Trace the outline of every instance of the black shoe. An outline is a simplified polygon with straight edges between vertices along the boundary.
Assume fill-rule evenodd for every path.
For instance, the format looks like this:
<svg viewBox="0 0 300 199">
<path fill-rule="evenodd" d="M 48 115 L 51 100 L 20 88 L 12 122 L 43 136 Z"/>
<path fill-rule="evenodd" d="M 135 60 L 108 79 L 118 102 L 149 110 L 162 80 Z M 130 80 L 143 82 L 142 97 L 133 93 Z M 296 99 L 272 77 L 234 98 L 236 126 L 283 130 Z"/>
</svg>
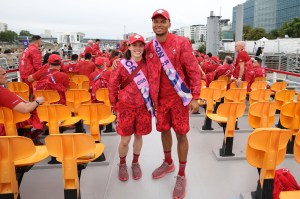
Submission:
<svg viewBox="0 0 300 199">
<path fill-rule="evenodd" d="M 204 126 L 202 126 L 202 130 L 214 130 L 214 128 L 210 128 L 212 127 L 208 128 Z"/>
</svg>

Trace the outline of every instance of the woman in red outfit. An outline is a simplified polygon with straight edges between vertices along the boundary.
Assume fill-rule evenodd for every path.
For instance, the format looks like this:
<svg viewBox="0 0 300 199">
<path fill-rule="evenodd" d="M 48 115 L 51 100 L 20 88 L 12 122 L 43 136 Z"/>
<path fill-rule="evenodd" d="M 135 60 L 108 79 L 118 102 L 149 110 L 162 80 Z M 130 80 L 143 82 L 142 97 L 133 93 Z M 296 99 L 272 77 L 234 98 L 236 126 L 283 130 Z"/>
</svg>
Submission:
<svg viewBox="0 0 300 199">
<path fill-rule="evenodd" d="M 117 68 L 112 71 L 108 87 L 109 91 L 109 98 L 112 106 L 117 115 L 117 131 L 121 138 L 119 145 L 119 155 L 120 159 L 119 170 L 119 179 L 122 181 L 127 181 L 129 177 L 126 164 L 126 158 L 128 151 L 129 145 L 132 135 L 134 135 L 133 150 L 132 173 L 133 179 L 137 180 L 142 177 L 142 172 L 138 160 L 142 146 L 142 136 L 149 134 L 152 130 L 151 117 L 149 103 L 147 103 L 147 99 L 149 99 L 149 88 L 145 57 L 145 44 L 144 39 L 141 35 L 135 34 L 130 37 L 128 45 L 128 49 L 125 54 L 124 59 L 117 63 Z M 141 88 L 141 85 L 145 83 L 146 81 L 146 86 Z M 137 72 L 136 75 L 133 73 Z M 147 90 L 147 92 L 143 91 Z"/>
</svg>

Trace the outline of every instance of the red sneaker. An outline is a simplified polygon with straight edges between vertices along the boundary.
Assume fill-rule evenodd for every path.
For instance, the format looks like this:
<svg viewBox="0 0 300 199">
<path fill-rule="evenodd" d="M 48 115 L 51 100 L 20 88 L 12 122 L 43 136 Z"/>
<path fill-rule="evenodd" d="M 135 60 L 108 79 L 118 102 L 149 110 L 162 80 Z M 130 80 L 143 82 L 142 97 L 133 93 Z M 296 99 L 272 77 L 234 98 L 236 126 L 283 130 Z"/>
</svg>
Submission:
<svg viewBox="0 0 300 199">
<path fill-rule="evenodd" d="M 132 168 L 131 166 L 132 170 L 132 176 L 134 180 L 138 180 L 142 177 L 142 173 L 139 163 L 132 163 Z"/>
<path fill-rule="evenodd" d="M 166 162 L 164 161 L 161 166 L 154 170 L 152 174 L 152 177 L 155 179 L 161 178 L 166 175 L 166 174 L 174 171 L 175 169 L 175 167 L 173 163 L 170 165 Z"/>
<path fill-rule="evenodd" d="M 127 181 L 129 177 L 126 164 L 119 164 L 119 180 L 123 181 Z"/>
<path fill-rule="evenodd" d="M 185 197 L 186 193 L 186 177 L 184 176 L 177 176 L 177 178 L 174 190 L 173 191 L 173 199 L 183 199 Z"/>
</svg>

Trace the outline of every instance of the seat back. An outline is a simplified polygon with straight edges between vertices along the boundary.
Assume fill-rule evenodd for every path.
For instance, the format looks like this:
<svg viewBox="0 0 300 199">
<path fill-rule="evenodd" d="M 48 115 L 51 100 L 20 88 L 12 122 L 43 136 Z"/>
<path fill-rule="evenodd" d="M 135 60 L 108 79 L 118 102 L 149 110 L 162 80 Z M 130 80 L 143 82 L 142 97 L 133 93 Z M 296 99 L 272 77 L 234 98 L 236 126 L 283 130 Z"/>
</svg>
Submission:
<svg viewBox="0 0 300 199">
<path fill-rule="evenodd" d="M 235 126 L 237 118 L 243 116 L 244 113 L 246 108 L 246 104 L 245 103 L 237 102 L 226 102 L 228 103 L 224 103 L 220 104 L 217 110 L 217 115 L 221 116 L 222 117 L 226 117 L 227 119 L 226 129 L 224 139 L 226 140 L 227 137 L 234 137 L 234 134 Z"/>
<path fill-rule="evenodd" d="M 78 113 L 78 110 L 81 104 L 86 103 L 90 103 L 91 101 L 91 95 L 88 91 L 80 89 L 69 89 L 71 90 L 67 90 L 65 94 L 66 96 L 66 104 L 73 113 Z"/>
<path fill-rule="evenodd" d="M 55 103 L 59 101 L 60 101 L 60 96 L 57 90 L 37 90 L 34 92 L 34 96 L 37 97 L 44 97 L 45 99 L 44 103 L 43 104 L 45 105 Z"/>
<path fill-rule="evenodd" d="M 252 103 L 249 107 L 248 114 L 248 121 L 249 125 L 253 128 L 269 128 L 273 127 L 275 121 L 276 105 L 274 102 L 254 102 L 256 103 Z"/>
<path fill-rule="evenodd" d="M 49 105 L 43 105 L 38 107 L 37 110 L 38 116 L 41 121 L 48 122 L 49 132 L 49 134 L 59 134 L 59 125 L 65 120 L 69 119 L 71 116 L 71 112 L 68 107 L 60 104 L 51 104 Z"/>
<path fill-rule="evenodd" d="M 30 118 L 30 113 L 26 113 L 24 114 L 13 110 L 6 107 L 0 107 L 0 123 L 4 125 L 6 134 L 8 136 L 18 136 L 16 124 L 27 120 Z"/>
<path fill-rule="evenodd" d="M 31 139 L 19 136 L 0 136 L 0 193 L 0 198 L 12 198 L 17 199 L 19 190 L 18 189 L 18 184 L 16 176 L 16 171 L 15 167 L 14 162 L 32 156 L 35 152 L 35 147 Z M 14 197 L 7 197 L 8 193 L 9 194 Z"/>
<path fill-rule="evenodd" d="M 251 104 L 255 102 L 268 101 L 270 101 L 270 97 L 272 92 L 270 91 L 272 90 L 266 89 L 258 89 L 256 90 L 252 90 L 249 95 L 249 103 Z"/>
<path fill-rule="evenodd" d="M 209 84 L 210 89 L 211 88 L 214 88 L 221 89 L 221 98 L 224 97 L 227 89 L 227 82 L 223 80 L 215 80 L 213 81 Z"/>
<path fill-rule="evenodd" d="M 298 92 L 297 101 L 300 102 L 300 92 Z"/>
<path fill-rule="evenodd" d="M 226 82 L 227 82 L 227 85 L 229 83 L 230 79 L 228 76 L 224 75 L 221 76 L 220 77 L 219 75 L 218 80 L 222 80 Z"/>
<path fill-rule="evenodd" d="M 281 90 L 285 90 L 288 84 L 286 83 L 288 82 L 276 82 L 271 85 L 271 90 L 276 92 Z"/>
<path fill-rule="evenodd" d="M 252 83 L 251 86 L 251 90 L 264 89 L 266 89 L 267 85 L 267 82 L 265 81 L 256 81 Z"/>
<path fill-rule="evenodd" d="M 96 98 L 98 101 L 105 102 L 103 103 L 109 106 L 112 104 L 110 104 L 109 95 L 108 88 L 99 88 L 96 92 Z"/>
<path fill-rule="evenodd" d="M 236 88 L 234 89 L 230 89 L 226 91 L 224 99 L 224 102 L 244 102 L 246 98 L 247 92 L 247 90 L 245 89 Z"/>
<path fill-rule="evenodd" d="M 205 88 L 201 91 L 200 96 L 200 98 L 206 100 L 206 105 L 207 105 L 206 109 L 206 113 L 212 113 L 214 104 L 214 101 L 220 99 L 222 94 L 222 93 L 221 89 L 213 88 Z"/>
<path fill-rule="evenodd" d="M 74 82 L 72 83 L 70 83 L 70 88 L 73 89 L 83 89 L 88 91 L 90 86 L 89 78 L 87 76 L 83 75 L 73 75 L 75 76 L 71 77 L 70 82 Z"/>
<path fill-rule="evenodd" d="M 204 88 L 206 88 L 206 81 L 205 80 L 201 80 L 201 90 Z"/>
<path fill-rule="evenodd" d="M 101 108 L 104 104 L 99 103 L 96 103 L 92 104 L 83 104 L 79 107 L 78 112 L 79 117 L 81 117 L 84 121 L 84 123 L 90 125 L 90 135 L 94 137 L 95 141 L 99 141 L 99 143 L 101 139 L 100 136 L 99 126 L 99 122 L 101 119 L 101 115 L 102 113 Z"/>
<path fill-rule="evenodd" d="M 282 125 L 283 126 L 294 131 L 294 133 L 297 133 L 300 129 L 300 102 L 291 102 L 286 104 L 281 107 L 280 116 L 280 121 Z"/>
<path fill-rule="evenodd" d="M 274 100 L 275 101 L 277 105 L 277 109 L 280 110 L 281 110 L 281 107 L 285 104 L 293 101 L 294 99 L 295 94 L 295 90 L 281 90 L 277 92 L 276 92 Z"/>
<path fill-rule="evenodd" d="M 30 92 L 29 87 L 26 83 L 22 82 L 8 82 L 7 84 L 7 88 L 12 92 L 18 95 L 24 99 L 24 100 L 29 101 L 29 94 Z"/>
<path fill-rule="evenodd" d="M 276 167 L 278 165 L 283 161 L 286 153 L 287 144 L 293 133 L 289 130 L 273 128 L 257 128 L 249 135 L 246 148 L 246 158 L 249 164 L 257 168 L 261 168 L 260 177 L 261 186 L 263 186 L 264 179 L 274 179 Z"/>
<path fill-rule="evenodd" d="M 256 81 L 266 81 L 266 77 L 257 77 L 253 80 Z"/>
<path fill-rule="evenodd" d="M 294 145 L 294 158 L 299 164 L 300 162 L 300 133 L 298 133 L 295 138 Z"/>
<path fill-rule="evenodd" d="M 70 80 L 73 76 L 77 75 L 77 73 L 71 72 L 67 72 L 67 74 Z"/>
<path fill-rule="evenodd" d="M 46 147 L 50 155 L 55 157 L 58 159 L 62 160 L 62 166 L 64 181 L 64 190 L 72 190 L 77 189 L 77 196 L 79 193 L 79 183 L 77 165 L 77 159 L 85 155 L 94 153 L 96 146 L 93 137 L 85 134 L 77 133 L 67 133 L 69 134 L 64 134 L 50 135 L 45 138 Z"/>
<path fill-rule="evenodd" d="M 247 89 L 248 83 L 247 81 L 242 81 L 240 87 L 239 88 Z M 236 84 L 237 83 L 233 81 L 230 85 L 230 88 L 238 88 Z"/>
</svg>

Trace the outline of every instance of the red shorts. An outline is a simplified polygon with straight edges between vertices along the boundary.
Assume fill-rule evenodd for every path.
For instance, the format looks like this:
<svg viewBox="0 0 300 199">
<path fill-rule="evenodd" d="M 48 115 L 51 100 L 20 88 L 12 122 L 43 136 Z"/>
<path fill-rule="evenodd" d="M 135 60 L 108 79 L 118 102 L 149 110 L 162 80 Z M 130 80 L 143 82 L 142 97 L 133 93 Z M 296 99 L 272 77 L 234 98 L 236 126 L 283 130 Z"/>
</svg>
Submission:
<svg viewBox="0 0 300 199">
<path fill-rule="evenodd" d="M 152 130 L 152 120 L 150 112 L 145 108 L 147 107 L 142 107 L 138 108 L 123 108 L 117 111 L 117 133 L 122 136 L 129 136 L 133 134 L 140 135 L 145 135 L 149 134 Z"/>
<path fill-rule="evenodd" d="M 156 126 L 157 130 L 161 132 L 169 131 L 172 127 L 177 134 L 187 134 L 189 130 L 189 106 L 184 106 L 180 98 L 169 100 L 171 99 L 165 99 L 159 100 L 159 105 L 156 110 L 156 120 L 157 118 Z"/>
</svg>

